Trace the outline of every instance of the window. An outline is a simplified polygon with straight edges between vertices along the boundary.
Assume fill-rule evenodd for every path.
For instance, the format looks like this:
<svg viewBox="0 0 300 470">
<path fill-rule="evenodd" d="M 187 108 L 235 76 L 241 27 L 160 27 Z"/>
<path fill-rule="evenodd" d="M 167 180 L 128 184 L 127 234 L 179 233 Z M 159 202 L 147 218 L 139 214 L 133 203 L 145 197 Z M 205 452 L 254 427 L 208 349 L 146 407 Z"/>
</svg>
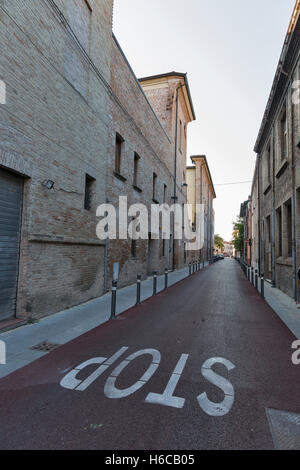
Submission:
<svg viewBox="0 0 300 470">
<path fill-rule="evenodd" d="M 88 175 L 86 175 L 85 186 L 85 193 L 84 208 L 89 211 L 91 210 L 93 193 L 93 186 L 95 181 L 96 180 Z"/>
<path fill-rule="evenodd" d="M 297 243 L 297 249 L 299 249 L 300 237 L 300 187 L 299 187 L 296 192 L 296 216 L 295 220 L 296 230 L 296 234 L 295 238 Z"/>
<path fill-rule="evenodd" d="M 132 258 L 136 258 L 137 252 L 137 242 L 136 240 L 132 240 L 131 243 L 131 256 Z"/>
<path fill-rule="evenodd" d="M 282 211 L 281 207 L 279 208 L 278 208 L 276 212 L 277 230 L 277 256 L 280 257 L 282 256 Z"/>
<path fill-rule="evenodd" d="M 156 173 L 153 173 L 153 199 L 155 202 L 156 198 L 156 189 L 157 181 L 157 177 Z"/>
<path fill-rule="evenodd" d="M 286 105 L 282 112 L 280 120 L 280 156 L 282 162 L 286 157 L 287 159 L 288 139 L 287 116 L 287 114 Z"/>
<path fill-rule="evenodd" d="M 271 216 L 268 216 L 266 219 L 266 232 L 267 230 L 266 236 L 266 240 L 268 244 L 271 243 L 271 238 L 272 240 L 271 235 L 272 235 L 271 232 Z"/>
<path fill-rule="evenodd" d="M 287 243 L 287 255 L 288 257 L 292 257 L 292 209 L 291 200 L 289 200 L 285 205 L 286 223 Z"/>
<path fill-rule="evenodd" d="M 267 156 L 267 163 L 266 161 L 267 167 L 267 183 L 270 183 L 271 181 L 271 146 L 269 145 L 267 149 L 267 153 L 266 158 Z"/>
<path fill-rule="evenodd" d="M 182 127 L 182 122 L 180 119 L 179 126 L 179 150 L 182 151 L 182 131 L 183 125 Z"/>
<path fill-rule="evenodd" d="M 115 172 L 119 174 L 121 173 L 121 166 L 122 150 L 124 139 L 118 134 L 116 134 L 116 139 L 115 158 Z"/>
<path fill-rule="evenodd" d="M 140 158 L 138 154 L 136 152 L 134 155 L 134 172 L 133 185 L 137 187 L 138 185 L 138 176 L 139 162 Z"/>
<path fill-rule="evenodd" d="M 164 204 L 167 203 L 167 186 L 168 185 L 164 184 L 164 188 L 163 201 Z"/>
</svg>

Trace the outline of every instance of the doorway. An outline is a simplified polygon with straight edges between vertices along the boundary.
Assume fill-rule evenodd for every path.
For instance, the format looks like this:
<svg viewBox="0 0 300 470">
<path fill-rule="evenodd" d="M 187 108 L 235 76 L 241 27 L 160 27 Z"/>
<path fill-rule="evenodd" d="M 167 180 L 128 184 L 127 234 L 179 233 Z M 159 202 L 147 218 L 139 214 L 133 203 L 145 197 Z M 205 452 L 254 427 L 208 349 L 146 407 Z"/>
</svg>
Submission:
<svg viewBox="0 0 300 470">
<path fill-rule="evenodd" d="M 16 310 L 17 289 L 19 262 L 19 255 L 21 231 L 22 204 L 23 186 L 23 178 L 15 174 L 0 168 L 0 321 L 6 320 L 15 316 Z"/>
</svg>

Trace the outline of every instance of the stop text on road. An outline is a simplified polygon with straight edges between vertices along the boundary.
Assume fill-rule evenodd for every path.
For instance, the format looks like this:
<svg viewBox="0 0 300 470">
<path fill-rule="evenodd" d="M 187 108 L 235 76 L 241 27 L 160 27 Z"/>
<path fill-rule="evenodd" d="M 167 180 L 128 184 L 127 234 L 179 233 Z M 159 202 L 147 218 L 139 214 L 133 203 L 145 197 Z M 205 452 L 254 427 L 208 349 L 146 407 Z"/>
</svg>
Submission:
<svg viewBox="0 0 300 470">
<path fill-rule="evenodd" d="M 127 397 L 142 389 L 157 371 L 161 362 L 161 353 L 155 349 L 142 349 L 130 355 L 119 364 L 111 373 L 104 386 L 104 395 L 110 399 L 122 399 Z M 201 368 L 201 374 L 206 380 L 224 392 L 224 400 L 220 403 L 216 403 L 209 400 L 205 391 L 196 397 L 198 403 L 200 407 L 207 415 L 216 417 L 228 414 L 234 403 L 234 389 L 232 384 L 222 376 L 213 371 L 213 366 L 217 364 L 222 364 L 229 372 L 236 367 L 229 360 L 218 357 L 206 360 Z M 128 347 L 123 347 L 109 358 L 103 357 L 96 357 L 88 360 L 79 365 L 72 370 L 61 380 L 60 385 L 65 389 L 83 392 L 87 389 L 129 349 Z M 189 354 L 182 354 L 170 376 L 168 383 L 162 393 L 149 393 L 145 399 L 146 403 L 170 407 L 180 409 L 184 407 L 186 401 L 186 397 L 179 397 L 174 394 L 183 372 L 189 357 Z M 129 387 L 125 389 L 121 389 L 117 388 L 116 383 L 117 379 L 126 368 L 136 359 L 146 355 L 151 356 L 152 360 L 150 365 L 139 380 Z M 99 366 L 88 377 L 83 380 L 78 379 L 78 374 L 91 365 Z"/>
</svg>

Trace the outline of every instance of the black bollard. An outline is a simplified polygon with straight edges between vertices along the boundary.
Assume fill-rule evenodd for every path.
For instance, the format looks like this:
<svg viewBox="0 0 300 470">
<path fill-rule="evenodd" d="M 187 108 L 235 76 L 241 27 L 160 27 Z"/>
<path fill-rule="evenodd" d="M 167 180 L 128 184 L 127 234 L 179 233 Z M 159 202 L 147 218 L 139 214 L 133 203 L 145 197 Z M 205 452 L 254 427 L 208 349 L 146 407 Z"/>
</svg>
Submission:
<svg viewBox="0 0 300 470">
<path fill-rule="evenodd" d="M 264 275 L 262 272 L 261 277 L 261 296 L 264 300 L 265 297 L 264 290 Z"/>
<path fill-rule="evenodd" d="M 192 272 L 192 265 L 190 261 L 189 266 L 189 276 L 191 276 Z"/>
<path fill-rule="evenodd" d="M 255 269 L 255 287 L 258 291 L 258 271 L 259 270 Z"/>
<path fill-rule="evenodd" d="M 141 275 L 137 275 L 137 300 L 136 305 L 140 305 L 141 303 Z"/>
<path fill-rule="evenodd" d="M 168 270 L 166 267 L 165 272 L 165 290 L 169 289 L 168 288 Z"/>
<path fill-rule="evenodd" d="M 113 281 L 112 284 L 112 291 L 111 308 L 111 320 L 117 319 L 116 318 L 116 304 L 117 286 L 117 281 Z"/>
<path fill-rule="evenodd" d="M 154 272 L 153 275 L 153 296 L 156 296 L 157 294 L 157 272 Z"/>
<path fill-rule="evenodd" d="M 254 284 L 254 269 L 255 268 L 251 267 L 251 282 L 253 286 Z"/>
</svg>

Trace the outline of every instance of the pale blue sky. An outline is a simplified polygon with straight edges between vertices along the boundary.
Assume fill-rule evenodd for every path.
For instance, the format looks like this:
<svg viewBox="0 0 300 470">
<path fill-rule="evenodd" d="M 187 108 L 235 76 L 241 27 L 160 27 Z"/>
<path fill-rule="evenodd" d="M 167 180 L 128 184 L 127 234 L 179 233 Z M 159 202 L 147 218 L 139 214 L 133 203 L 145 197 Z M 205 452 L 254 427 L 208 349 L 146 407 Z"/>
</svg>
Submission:
<svg viewBox="0 0 300 470">
<path fill-rule="evenodd" d="M 240 209 L 240 205 L 250 194 L 251 184 L 224 186 L 218 184 L 252 180 L 255 161 L 253 149 L 269 94 L 295 1 L 289 0 L 188 0 L 115 0 L 114 15 L 114 31 L 137 77 L 145 76 L 173 71 L 187 72 L 197 119 L 189 128 L 188 155 L 206 153 L 217 193 L 215 202 L 216 220 L 215 231 L 226 239 L 231 239 L 232 223 Z"/>
</svg>

